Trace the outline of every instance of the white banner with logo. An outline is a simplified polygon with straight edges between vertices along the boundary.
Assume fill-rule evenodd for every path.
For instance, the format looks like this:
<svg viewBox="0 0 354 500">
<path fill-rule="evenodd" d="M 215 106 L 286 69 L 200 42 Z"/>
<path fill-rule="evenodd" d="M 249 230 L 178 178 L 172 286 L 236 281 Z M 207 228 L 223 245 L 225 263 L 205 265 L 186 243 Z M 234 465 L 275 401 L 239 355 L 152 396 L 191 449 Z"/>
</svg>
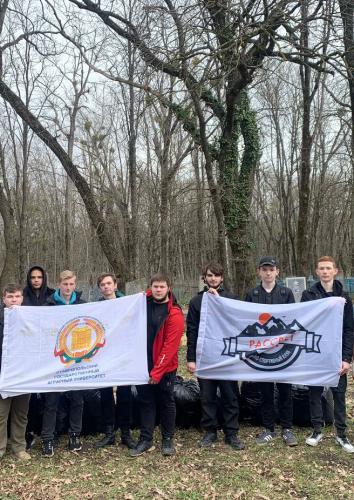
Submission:
<svg viewBox="0 0 354 500">
<path fill-rule="evenodd" d="M 250 381 L 273 381 L 296 384 L 320 386 L 324 385 L 337 386 L 342 359 L 342 330 L 345 299 L 338 297 L 333 297 L 297 304 L 275 305 L 267 305 L 244 302 L 218 297 L 205 292 L 203 298 L 197 348 L 197 376 L 204 379 Z"/>
<path fill-rule="evenodd" d="M 144 384 L 148 382 L 146 339 L 146 296 L 141 293 L 132 296 L 79 305 L 33 307 L 23 306 L 5 310 L 5 320 L 0 383 L 0 394 L 5 396 L 28 393 L 53 392 L 115 386 Z"/>
</svg>

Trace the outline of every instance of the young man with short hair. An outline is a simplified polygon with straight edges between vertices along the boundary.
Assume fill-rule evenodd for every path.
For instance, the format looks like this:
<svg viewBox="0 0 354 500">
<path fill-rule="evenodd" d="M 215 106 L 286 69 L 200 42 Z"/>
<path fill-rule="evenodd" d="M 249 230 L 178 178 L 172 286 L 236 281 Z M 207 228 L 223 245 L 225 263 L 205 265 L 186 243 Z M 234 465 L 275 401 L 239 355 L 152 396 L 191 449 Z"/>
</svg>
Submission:
<svg viewBox="0 0 354 500">
<path fill-rule="evenodd" d="M 289 304 L 295 302 L 293 293 L 289 288 L 282 286 L 276 281 L 279 275 L 279 267 L 275 257 L 265 256 L 260 259 L 257 270 L 258 275 L 261 281 L 260 285 L 254 288 L 247 293 L 245 300 L 249 302 L 264 304 Z M 275 427 L 274 388 L 274 382 L 262 382 L 258 384 L 262 395 L 261 407 L 262 421 L 264 428 L 263 432 L 255 438 L 258 445 L 262 445 L 273 441 L 276 436 Z M 282 437 L 285 443 L 289 446 L 297 446 L 297 440 L 292 430 L 293 422 L 292 384 L 280 383 L 276 383 L 279 395 L 279 412 L 280 424 L 282 428 Z"/>
<path fill-rule="evenodd" d="M 44 457 L 50 457 L 54 455 L 54 443 L 57 413 L 57 410 L 61 392 L 54 392 L 52 393 L 45 393 L 45 397 L 41 437 L 43 446 L 42 453 Z M 86 302 L 81 299 L 81 292 L 75 290 L 76 286 L 76 276 L 71 270 L 64 270 L 59 277 L 59 286 L 55 291 L 47 300 L 46 305 L 51 306 L 81 304 Z M 80 435 L 82 427 L 83 399 L 82 391 L 69 391 L 68 394 L 70 400 L 69 423 L 69 440 L 68 447 L 70 451 L 78 451 L 82 449 L 82 444 L 80 440 Z"/>
<path fill-rule="evenodd" d="M 146 293 L 147 303 L 147 350 L 148 368 L 150 377 L 148 384 L 137 386 L 141 422 L 140 439 L 135 448 L 130 450 L 130 457 L 136 457 L 151 449 L 158 405 L 160 409 L 160 423 L 162 438 L 162 454 L 166 456 L 174 455 L 175 451 L 173 441 L 175 426 L 176 409 L 173 391 L 178 363 L 178 351 L 181 339 L 184 332 L 184 316 L 173 295 L 169 278 L 163 273 L 157 273 L 150 279 L 150 287 Z"/>
<path fill-rule="evenodd" d="M 130 428 L 131 424 L 132 402 L 131 385 L 118 387 L 116 395 L 117 399 L 118 421 L 118 425 L 121 430 L 121 443 L 131 449 L 135 448 L 136 444 L 132 438 Z M 100 390 L 101 398 L 101 404 L 103 416 L 105 432 L 105 436 L 94 444 L 96 448 L 101 448 L 115 444 L 115 431 L 116 409 L 113 388 L 107 387 Z M 97 284 L 102 294 L 100 301 L 113 299 L 125 296 L 118 288 L 118 281 L 114 274 L 108 273 L 103 273 L 97 277 Z"/>
<path fill-rule="evenodd" d="M 347 374 L 349 370 L 353 355 L 353 307 L 352 302 L 348 294 L 344 291 L 341 282 L 335 279 L 338 273 L 338 269 L 334 258 L 330 256 L 323 256 L 318 259 L 316 267 L 316 273 L 319 279 L 311 288 L 303 292 L 301 300 L 303 302 L 334 296 L 343 297 L 346 301 L 344 308 L 342 335 L 342 362 L 340 372 L 340 379 L 337 387 L 331 387 L 334 403 L 334 423 L 336 430 L 336 442 L 347 452 L 354 453 L 354 447 L 347 438 L 346 433 L 347 426 L 346 421 L 346 402 Z M 306 444 L 316 447 L 323 438 L 322 429 L 324 422 L 321 398 L 324 387 L 309 386 L 309 392 L 311 419 L 313 430 L 312 434 L 306 440 Z"/>
<path fill-rule="evenodd" d="M 28 460 L 32 457 L 26 452 L 26 444 L 25 435 L 27 423 L 27 416 L 30 397 L 30 393 L 17 396 L 9 397 L 5 399 L 0 398 L 0 460 L 5 453 L 7 444 L 7 436 L 8 418 L 11 411 L 11 428 L 10 432 L 11 442 L 11 449 L 17 459 L 24 460 Z M 21 306 L 23 299 L 22 289 L 19 285 L 13 284 L 8 284 L 4 289 L 2 299 L 4 306 L 0 306 L 0 371 L 1 369 L 4 321 L 4 308 L 10 308 L 16 306 Z"/>
<path fill-rule="evenodd" d="M 221 396 L 223 419 L 224 420 L 223 427 L 225 443 L 235 450 L 240 450 L 244 449 L 244 445 L 238 437 L 239 426 L 238 421 L 239 410 L 237 381 L 202 379 L 198 379 L 200 387 L 201 393 L 202 414 L 201 425 L 205 432 L 203 437 L 199 444 L 203 448 L 211 446 L 217 439 L 217 430 L 218 426 L 217 413 L 218 411 L 217 390 L 219 386 Z M 226 291 L 223 286 L 223 280 L 224 274 L 223 267 L 219 264 L 214 262 L 210 262 L 203 268 L 203 277 L 205 285 L 204 290 L 192 298 L 189 304 L 187 319 L 187 368 L 190 373 L 194 373 L 196 366 L 196 352 L 202 300 L 204 293 L 211 293 L 218 296 L 238 300 L 237 296 Z"/>
</svg>

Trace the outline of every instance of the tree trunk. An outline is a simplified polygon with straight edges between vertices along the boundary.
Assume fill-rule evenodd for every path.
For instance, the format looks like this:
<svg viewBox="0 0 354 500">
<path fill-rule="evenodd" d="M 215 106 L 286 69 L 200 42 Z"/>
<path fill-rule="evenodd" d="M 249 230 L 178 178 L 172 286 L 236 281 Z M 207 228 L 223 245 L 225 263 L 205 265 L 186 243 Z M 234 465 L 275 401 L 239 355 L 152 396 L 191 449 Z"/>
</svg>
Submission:
<svg viewBox="0 0 354 500">
<path fill-rule="evenodd" d="M 0 279 L 0 286 L 1 291 L 5 285 L 10 282 L 15 283 L 19 281 L 18 270 L 19 255 L 18 248 L 18 234 L 14 212 L 13 208 L 5 193 L 2 185 L 0 185 L 0 212 L 3 220 L 5 247 L 5 257 Z"/>
<path fill-rule="evenodd" d="M 125 264 L 119 260 L 114 243 L 114 236 L 102 217 L 95 202 L 94 196 L 87 182 L 82 176 L 65 151 L 58 142 L 29 110 L 18 96 L 6 85 L 4 81 L 0 81 L 0 94 L 12 107 L 16 112 L 52 151 L 60 161 L 63 167 L 72 180 L 81 197 L 86 208 L 87 212 L 101 245 L 102 250 L 107 258 L 115 273 L 126 276 Z"/>
<path fill-rule="evenodd" d="M 351 149 L 350 153 L 351 165 L 351 199 L 350 203 L 351 215 L 351 235 L 350 240 L 351 258 L 350 260 L 351 274 L 354 275 L 354 194 L 354 6 L 352 0 L 339 0 L 339 4 L 340 8 L 344 34 L 343 38 L 345 50 L 344 58 L 346 63 L 348 83 L 350 96 L 351 116 L 351 141 L 350 145 Z"/>
<path fill-rule="evenodd" d="M 231 263 L 230 267 L 232 271 L 230 282 L 233 289 L 242 296 L 250 284 L 249 256 L 251 247 L 248 233 L 250 213 L 250 205 L 255 171 L 259 158 L 259 135 L 256 123 L 255 113 L 251 110 L 247 94 L 243 90 L 235 106 L 235 113 L 233 123 L 226 124 L 223 135 L 219 167 L 220 171 L 220 181 L 222 188 L 222 199 L 226 230 L 231 250 Z M 244 151 L 240 167 L 238 167 L 238 142 L 241 133 L 244 143 Z"/>
</svg>

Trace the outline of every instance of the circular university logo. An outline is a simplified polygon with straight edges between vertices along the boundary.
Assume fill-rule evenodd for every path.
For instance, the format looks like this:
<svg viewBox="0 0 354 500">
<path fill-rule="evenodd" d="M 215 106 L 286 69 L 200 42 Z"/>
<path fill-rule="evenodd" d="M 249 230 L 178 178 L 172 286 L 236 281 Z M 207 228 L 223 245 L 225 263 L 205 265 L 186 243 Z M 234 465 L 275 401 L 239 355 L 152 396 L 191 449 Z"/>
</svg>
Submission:
<svg viewBox="0 0 354 500">
<path fill-rule="evenodd" d="M 65 364 L 77 363 L 90 360 L 105 344 L 104 329 L 103 325 L 97 320 L 93 318 L 84 316 L 76 318 L 66 323 L 61 329 L 58 334 L 54 354 L 56 357 L 60 357 L 60 361 Z"/>
</svg>

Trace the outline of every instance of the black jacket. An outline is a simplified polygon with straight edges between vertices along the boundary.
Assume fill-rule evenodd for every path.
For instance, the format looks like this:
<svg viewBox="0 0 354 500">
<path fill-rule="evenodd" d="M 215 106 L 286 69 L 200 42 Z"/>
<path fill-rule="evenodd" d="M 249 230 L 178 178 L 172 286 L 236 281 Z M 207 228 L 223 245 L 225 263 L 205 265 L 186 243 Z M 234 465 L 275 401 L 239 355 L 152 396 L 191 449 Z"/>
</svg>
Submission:
<svg viewBox="0 0 354 500">
<path fill-rule="evenodd" d="M 70 305 L 81 304 L 87 303 L 86 302 L 86 301 L 82 299 L 81 300 L 82 291 L 77 291 L 75 290 L 76 295 L 76 299 L 74 303 Z M 45 304 L 45 305 L 52 306 L 64 305 L 65 304 L 60 304 L 55 301 L 54 298 L 54 294 L 51 294 L 53 295 L 49 296 Z"/>
<path fill-rule="evenodd" d="M 40 306 L 45 304 L 49 296 L 54 293 L 55 290 L 47 286 L 47 275 L 45 271 L 41 266 L 35 265 L 30 268 L 27 274 L 27 284 L 23 291 L 23 305 L 30 306 Z M 42 286 L 39 290 L 39 295 L 37 295 L 33 287 L 32 288 L 30 277 L 31 273 L 34 269 L 38 269 L 42 272 L 43 278 Z"/>
<path fill-rule="evenodd" d="M 354 323 L 353 318 L 353 304 L 348 294 L 343 289 L 341 282 L 337 280 L 334 280 L 333 289 L 333 293 L 327 293 L 324 289 L 320 282 L 315 283 L 310 289 L 306 290 L 302 293 L 301 302 L 303 302 L 334 296 L 346 298 L 344 309 L 342 336 L 342 360 L 349 363 L 352 361 L 353 353 L 353 343 L 354 339 L 353 334 Z"/>
<path fill-rule="evenodd" d="M 280 285 L 277 282 L 274 287 L 270 293 L 266 292 L 262 285 L 260 285 L 250 290 L 245 297 L 245 301 L 254 303 L 267 304 L 286 304 L 295 303 L 295 299 L 293 293 L 291 289 Z"/>
<path fill-rule="evenodd" d="M 186 321 L 187 323 L 187 362 L 196 362 L 196 351 L 200 318 L 201 306 L 203 295 L 208 289 L 206 286 L 205 289 L 192 298 L 189 304 L 188 312 Z M 218 291 L 219 295 L 225 298 L 228 298 L 236 300 L 240 300 L 238 296 L 234 294 L 225 291 L 221 286 Z"/>
</svg>

